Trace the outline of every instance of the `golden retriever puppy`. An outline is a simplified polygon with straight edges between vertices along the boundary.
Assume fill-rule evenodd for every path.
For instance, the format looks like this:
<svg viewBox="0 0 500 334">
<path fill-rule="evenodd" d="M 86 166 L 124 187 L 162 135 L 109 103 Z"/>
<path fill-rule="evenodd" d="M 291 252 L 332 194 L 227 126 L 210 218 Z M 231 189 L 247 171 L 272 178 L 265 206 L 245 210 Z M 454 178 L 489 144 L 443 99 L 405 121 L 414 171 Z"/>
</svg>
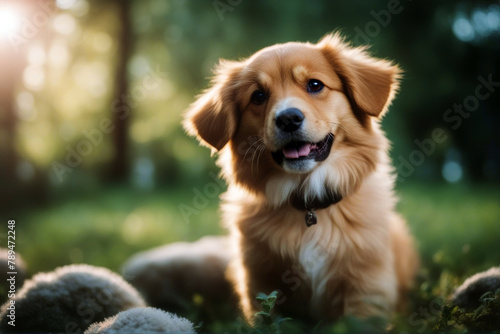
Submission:
<svg viewBox="0 0 500 334">
<path fill-rule="evenodd" d="M 316 44 L 294 42 L 267 47 L 243 61 L 221 61 L 216 70 L 212 84 L 186 112 L 184 126 L 188 132 L 219 155 L 218 163 L 229 188 L 222 196 L 223 220 L 230 230 L 238 254 L 231 266 L 232 278 L 244 314 L 249 322 L 258 308 L 254 301 L 259 292 L 279 291 L 278 310 L 282 314 L 307 321 L 332 320 L 342 315 L 388 317 L 402 299 L 413 279 L 418 261 L 405 221 L 395 212 L 394 177 L 388 154 L 389 144 L 378 123 L 394 97 L 400 75 L 400 69 L 389 61 L 372 58 L 364 48 L 352 48 L 337 34 L 330 34 Z"/>
</svg>

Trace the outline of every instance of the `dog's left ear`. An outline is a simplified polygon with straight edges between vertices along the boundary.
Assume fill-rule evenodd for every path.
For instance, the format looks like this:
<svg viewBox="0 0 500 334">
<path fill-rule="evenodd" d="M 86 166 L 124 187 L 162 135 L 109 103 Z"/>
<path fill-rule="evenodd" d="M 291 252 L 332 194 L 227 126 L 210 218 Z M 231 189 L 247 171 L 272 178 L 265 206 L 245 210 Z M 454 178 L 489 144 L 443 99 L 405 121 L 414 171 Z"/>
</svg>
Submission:
<svg viewBox="0 0 500 334">
<path fill-rule="evenodd" d="M 196 136 L 202 144 L 218 151 L 224 147 L 234 135 L 239 121 L 235 93 L 236 91 L 237 77 L 242 68 L 242 63 L 221 60 L 215 71 L 215 75 L 212 81 L 212 86 L 199 96 L 186 112 L 184 116 L 183 126 L 190 135 Z"/>
<path fill-rule="evenodd" d="M 348 45 L 339 34 L 331 34 L 324 37 L 318 44 L 318 46 L 332 65 L 344 84 L 346 94 L 354 108 L 362 113 L 376 117 L 380 117 L 384 114 L 394 97 L 399 85 L 399 80 L 401 76 L 401 71 L 397 66 L 386 60 L 377 59 L 368 55 L 365 48 L 361 47 L 355 48 Z"/>
</svg>

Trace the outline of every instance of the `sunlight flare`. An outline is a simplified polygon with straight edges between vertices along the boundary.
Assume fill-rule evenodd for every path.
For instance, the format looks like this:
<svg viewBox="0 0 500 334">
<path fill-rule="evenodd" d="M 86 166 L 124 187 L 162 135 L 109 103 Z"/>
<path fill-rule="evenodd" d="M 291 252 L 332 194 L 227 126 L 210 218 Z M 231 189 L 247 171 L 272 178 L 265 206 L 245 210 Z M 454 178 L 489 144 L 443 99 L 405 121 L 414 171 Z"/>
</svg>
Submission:
<svg viewBox="0 0 500 334">
<path fill-rule="evenodd" d="M 12 34 L 16 33 L 20 29 L 21 25 L 21 16 L 18 10 L 10 6 L 0 6 L 0 38 L 5 38 Z"/>
</svg>

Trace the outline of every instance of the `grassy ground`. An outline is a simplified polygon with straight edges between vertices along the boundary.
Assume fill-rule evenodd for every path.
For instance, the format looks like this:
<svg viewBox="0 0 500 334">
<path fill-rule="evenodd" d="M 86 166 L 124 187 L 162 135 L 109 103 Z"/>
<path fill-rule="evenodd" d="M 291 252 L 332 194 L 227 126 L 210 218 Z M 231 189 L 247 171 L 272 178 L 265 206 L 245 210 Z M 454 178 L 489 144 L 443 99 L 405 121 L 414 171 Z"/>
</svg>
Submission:
<svg viewBox="0 0 500 334">
<path fill-rule="evenodd" d="M 399 192 L 401 197 L 399 211 L 406 217 L 419 244 L 420 253 L 423 261 L 424 269 L 432 270 L 432 276 L 447 270 L 459 276 L 467 276 L 481 270 L 500 263 L 500 253 L 498 249 L 500 238 L 500 188 L 489 186 L 433 186 L 425 184 L 402 188 Z"/>
<path fill-rule="evenodd" d="M 195 195 L 191 189 L 158 190 L 147 193 L 120 187 L 101 190 L 94 195 L 76 196 L 59 200 L 50 206 L 22 212 L 16 214 L 18 242 L 17 249 L 28 262 L 31 273 L 52 269 L 57 266 L 81 262 L 109 268 L 118 271 L 122 263 L 131 255 L 138 251 L 181 240 L 193 241 L 205 235 L 225 233 L 218 223 L 218 197 L 211 198 L 203 209 L 198 210 L 192 202 Z M 182 204 L 196 209 L 186 220 L 179 208 Z"/>
<path fill-rule="evenodd" d="M 192 188 L 178 189 L 162 189 L 144 193 L 118 187 L 104 190 L 92 195 L 74 196 L 58 200 L 48 206 L 18 212 L 15 216 L 17 223 L 17 250 L 25 258 L 31 273 L 51 270 L 60 265 L 82 262 L 105 267 L 118 271 L 125 260 L 137 251 L 180 240 L 195 240 L 204 235 L 225 233 L 218 223 L 218 198 L 213 196 L 193 204 L 195 193 Z M 402 315 L 396 323 L 396 330 L 418 331 L 431 330 L 438 322 L 439 316 L 435 314 L 428 316 L 422 315 L 421 308 L 432 310 L 434 300 L 442 302 L 465 277 L 500 263 L 500 253 L 498 246 L 500 239 L 500 188 L 492 186 L 405 184 L 398 190 L 401 200 L 398 209 L 407 219 L 418 242 L 422 261 L 418 287 L 414 292 L 409 313 Z M 188 218 L 181 212 L 188 207 L 194 208 Z M 340 330 L 350 326 L 341 324 Z"/>
</svg>

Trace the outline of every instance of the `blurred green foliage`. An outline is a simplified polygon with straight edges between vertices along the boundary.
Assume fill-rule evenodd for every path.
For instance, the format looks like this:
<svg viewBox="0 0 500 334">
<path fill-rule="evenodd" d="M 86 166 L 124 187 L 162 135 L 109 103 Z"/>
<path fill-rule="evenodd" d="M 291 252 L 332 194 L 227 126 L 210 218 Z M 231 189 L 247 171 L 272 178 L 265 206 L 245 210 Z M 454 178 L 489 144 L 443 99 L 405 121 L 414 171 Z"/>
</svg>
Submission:
<svg viewBox="0 0 500 334">
<path fill-rule="evenodd" d="M 0 96 L 0 139 L 0 158 L 5 162 L 0 167 L 0 181 L 6 185 L 0 197 L 8 201 L 14 194 L 18 199 L 27 193 L 41 200 L 54 189 L 73 184 L 77 189 L 92 179 L 99 185 L 110 179 L 109 167 L 121 150 L 114 140 L 117 130 L 99 135 L 100 123 L 115 114 L 127 115 L 125 146 L 131 179 L 144 171 L 153 185 L 172 183 L 181 184 L 196 177 L 207 180 L 206 171 L 212 164 L 206 150 L 198 148 L 194 140 L 185 136 L 180 126 L 181 115 L 197 93 L 207 86 L 211 71 L 219 58 L 240 59 L 268 45 L 295 40 L 314 42 L 330 31 L 339 30 L 354 44 L 368 44 L 375 56 L 395 60 L 405 72 L 400 92 L 383 124 L 393 144 L 392 154 L 397 168 L 404 161 L 416 160 L 409 178 L 420 180 L 482 181 L 498 182 L 500 177 L 500 135 L 495 126 L 499 124 L 500 96 L 493 85 L 491 94 L 476 104 L 468 98 L 476 95 L 476 88 L 483 80 L 499 82 L 500 16 L 500 6 L 495 2 L 451 1 L 429 2 L 396 1 L 344 2 L 317 1 L 306 4 L 300 1 L 190 1 L 182 0 L 112 1 L 58 0 L 54 6 L 47 23 L 40 26 L 33 38 L 28 39 L 12 52 L 12 39 L 0 36 L 0 50 L 4 51 L 0 66 L 16 68 L 11 78 L 0 86 L 0 92 L 12 88 L 12 93 Z M 412 153 L 424 150 L 414 141 L 427 142 L 435 128 L 443 129 L 447 140 L 436 145 L 421 160 Z M 73 152 L 88 149 L 82 143 L 94 134 L 94 141 L 77 166 L 61 172 L 54 163 L 67 164 L 67 158 L 75 160 Z M 41 10 L 40 4 L 31 0 L 18 1 L 27 19 Z M 472 103 L 470 115 L 457 117 L 453 105 Z M 126 57 L 126 78 L 120 77 L 118 64 Z M 130 56 L 123 54 L 123 37 L 131 49 Z M 125 91 L 120 91 L 118 77 L 127 82 Z M 3 0 L 0 10 L 7 8 L 11 1 Z M 123 16 L 122 6 L 129 8 Z"/>
</svg>

